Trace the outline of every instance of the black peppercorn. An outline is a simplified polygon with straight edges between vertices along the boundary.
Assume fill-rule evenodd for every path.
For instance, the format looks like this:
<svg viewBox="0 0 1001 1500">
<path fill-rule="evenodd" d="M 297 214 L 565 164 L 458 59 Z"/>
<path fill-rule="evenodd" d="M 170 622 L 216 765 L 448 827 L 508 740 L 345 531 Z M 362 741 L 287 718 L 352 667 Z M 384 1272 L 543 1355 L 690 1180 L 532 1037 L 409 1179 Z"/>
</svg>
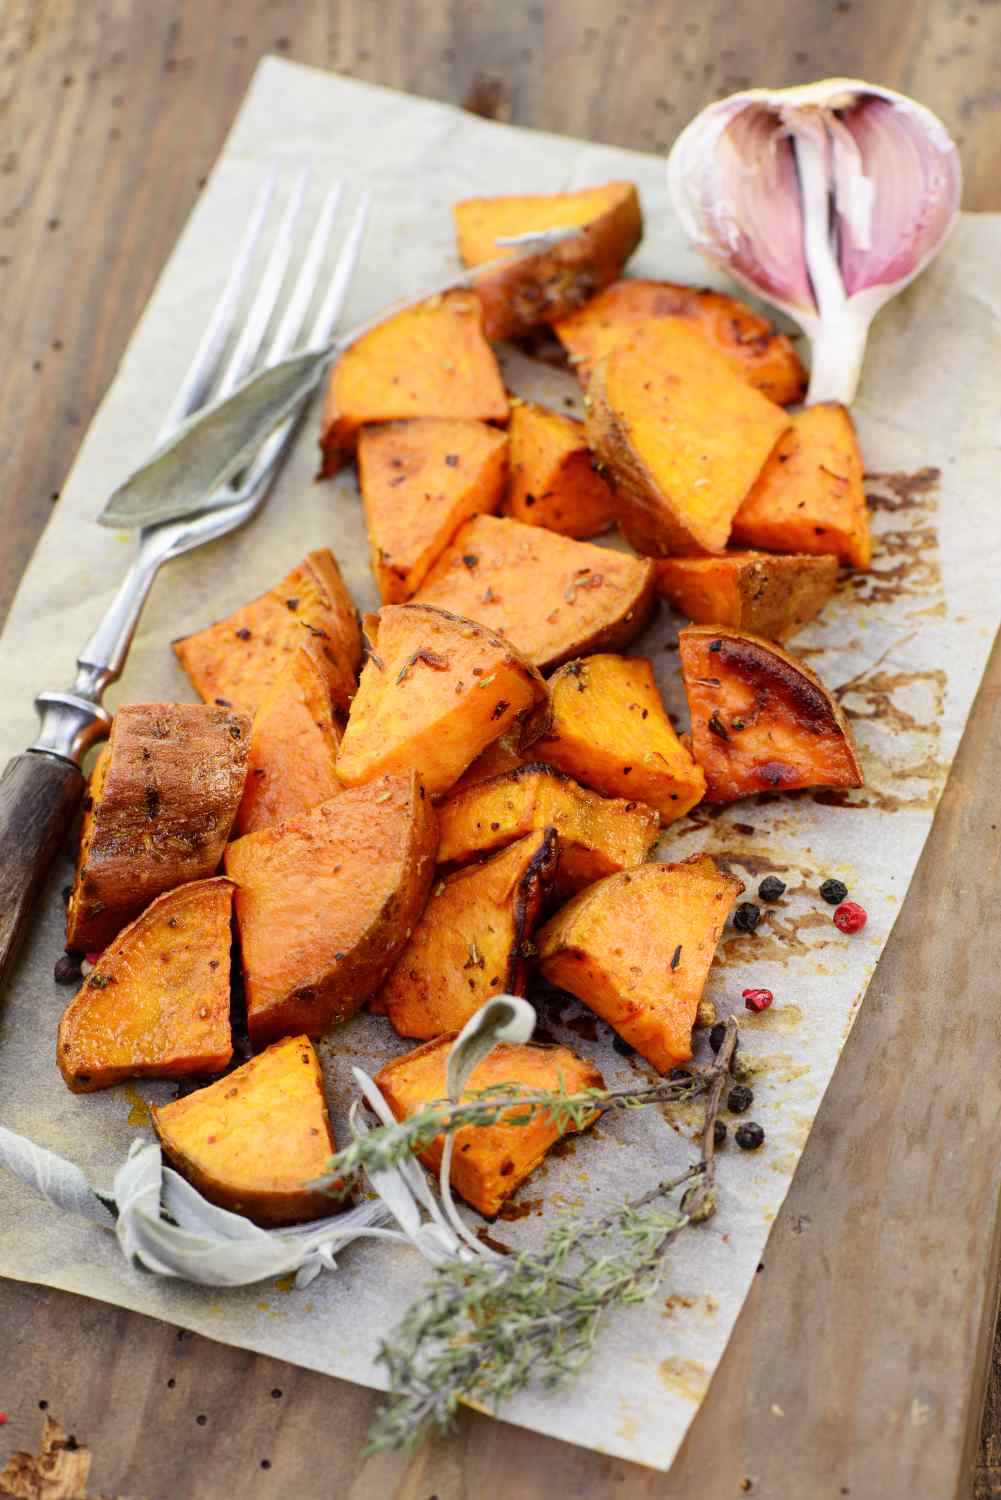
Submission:
<svg viewBox="0 0 1001 1500">
<path fill-rule="evenodd" d="M 711 1029 L 709 1037 L 710 1047 L 714 1053 L 718 1053 L 724 1041 L 726 1033 L 725 1023 L 719 1021 Z"/>
<path fill-rule="evenodd" d="M 727 1108 L 733 1113 L 743 1113 L 748 1110 L 753 1102 L 754 1096 L 752 1090 L 745 1085 L 737 1084 L 729 1092 L 727 1099 Z"/>
<path fill-rule="evenodd" d="M 758 888 L 758 898 L 767 903 L 777 902 L 785 892 L 786 884 L 775 876 L 767 876 L 760 884 Z"/>
<path fill-rule="evenodd" d="M 755 1122 L 745 1122 L 739 1126 L 735 1133 L 735 1139 L 739 1147 L 744 1150 L 751 1151 L 759 1149 L 765 1140 L 765 1133 L 762 1127 Z"/>
<path fill-rule="evenodd" d="M 733 926 L 740 931 L 750 933 L 754 932 L 760 922 L 761 914 L 760 908 L 754 902 L 742 902 L 737 906 L 733 916 Z"/>
<path fill-rule="evenodd" d="M 54 978 L 56 983 L 69 985 L 79 983 L 82 978 L 81 959 L 79 955 L 66 953 L 57 960 L 54 969 Z"/>
<path fill-rule="evenodd" d="M 724 1122 L 717 1120 L 714 1125 L 714 1146 L 719 1147 L 725 1143 L 727 1136 L 727 1128 Z"/>
<path fill-rule="evenodd" d="M 820 887 L 820 893 L 825 902 L 835 906 L 844 901 L 848 894 L 848 888 L 842 881 L 831 878 L 824 881 Z"/>
</svg>

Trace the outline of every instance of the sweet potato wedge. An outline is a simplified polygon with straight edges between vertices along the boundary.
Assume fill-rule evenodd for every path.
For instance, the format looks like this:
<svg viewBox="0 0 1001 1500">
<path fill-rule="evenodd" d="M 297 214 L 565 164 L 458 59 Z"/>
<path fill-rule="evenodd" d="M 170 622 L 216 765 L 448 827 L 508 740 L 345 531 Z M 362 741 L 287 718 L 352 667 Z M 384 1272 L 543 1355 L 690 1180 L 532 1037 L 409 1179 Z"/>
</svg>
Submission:
<svg viewBox="0 0 1001 1500">
<path fill-rule="evenodd" d="M 843 405 L 821 402 L 791 416 L 791 429 L 783 436 L 734 518 L 732 539 L 743 545 L 781 552 L 836 555 L 844 564 L 863 570 L 870 566 L 871 544 L 863 476 L 863 464 L 851 415 Z"/>
<path fill-rule="evenodd" d="M 304 1035 L 283 1039 L 212 1085 L 152 1110 L 153 1123 L 164 1151 L 172 1163 L 208 1201 L 266 1227 L 290 1224 L 324 1217 L 337 1211 L 339 1200 L 306 1185 L 321 1175 L 335 1147 L 323 1086 L 322 1072 L 312 1045 Z"/>
<path fill-rule="evenodd" d="M 571 1124 L 561 1131 L 548 1112 L 539 1111 L 528 1123 L 511 1125 L 501 1120 L 486 1126 L 467 1126 L 456 1132 L 449 1182 L 464 1200 L 487 1218 L 494 1218 L 504 1203 L 540 1163 L 549 1149 L 562 1135 L 578 1129 Z M 526 1090 L 564 1090 L 568 1093 L 604 1087 L 602 1075 L 593 1065 L 562 1046 L 532 1044 L 499 1044 L 472 1070 L 464 1097 L 500 1084 L 523 1085 Z M 403 1120 L 427 1104 L 446 1097 L 447 1057 L 455 1035 L 445 1035 L 387 1063 L 375 1080 L 397 1119 Z M 440 1136 L 420 1156 L 431 1171 L 440 1170 L 444 1141 Z"/>
<path fill-rule="evenodd" d="M 244 714 L 208 705 L 154 703 L 126 705 L 115 714 L 107 751 L 97 766 L 85 807 L 75 880 L 67 911 L 66 948 L 84 953 L 102 949 L 157 896 L 186 882 L 203 879 L 216 873 L 242 796 L 250 739 L 250 722 Z"/>
<path fill-rule="evenodd" d="M 678 864 L 650 863 L 603 879 L 584 891 L 559 912 L 537 934 L 540 969 L 546 979 L 580 999 L 661 1072 L 690 1059 L 692 1026 L 720 934 L 743 884 L 717 868 L 709 857 L 699 856 Z"/>
<path fill-rule="evenodd" d="M 437 883 L 423 915 L 379 995 L 377 1009 L 385 1012 L 399 1035 L 424 1039 L 460 1030 L 479 1007 L 495 994 L 524 994 L 526 975 L 526 949 L 557 871 L 558 841 L 554 828 L 533 831 L 484 862 L 466 866 Z"/>
<path fill-rule="evenodd" d="M 684 744 L 679 740 L 664 709 L 649 659 L 596 654 L 564 665 L 550 680 L 550 702 L 538 711 L 543 733 L 531 743 L 531 758 L 550 763 L 607 797 L 631 797 L 657 809 L 664 824 L 686 814 L 704 796 L 704 776 Z M 529 729 L 533 735 L 539 726 L 533 723 Z"/>
<path fill-rule="evenodd" d="M 859 787 L 863 782 L 851 729 L 839 704 L 817 676 L 803 663 L 772 642 L 735 629 L 712 626 L 690 626 L 678 633 L 684 686 L 690 709 L 693 753 L 706 775 L 706 800 L 721 804 L 760 792 L 818 786 Z"/>
<path fill-rule="evenodd" d="M 481 420 L 505 425 L 510 411 L 497 361 L 483 333 L 481 304 L 473 291 L 457 290 L 437 296 L 388 318 L 351 345 L 334 366 L 326 395 L 321 442 L 323 477 L 334 473 L 354 450 L 358 432 L 363 425 L 417 417 Z"/>
<path fill-rule="evenodd" d="M 404 603 L 414 594 L 432 565 L 465 521 L 477 514 L 497 512 L 503 499 L 507 480 L 508 434 L 482 422 L 427 418 L 417 418 L 362 428 L 358 441 L 358 471 L 374 572 L 383 603 Z"/>
<path fill-rule="evenodd" d="M 332 553 L 325 548 L 314 551 L 273 589 L 223 620 L 174 643 L 174 650 L 203 701 L 239 708 L 253 715 L 275 684 L 289 658 L 305 644 L 326 676 L 336 708 L 345 713 L 356 686 L 357 671 L 361 657 L 361 640 L 357 614 Z"/>
<path fill-rule="evenodd" d="M 620 649 L 629 643 L 647 623 L 655 602 L 655 566 L 647 560 L 576 540 L 508 518 L 481 516 L 467 523 L 432 569 L 414 601 L 436 605 L 485 624 L 502 634 L 543 672 L 581 654 L 601 649 Z"/>
<path fill-rule="evenodd" d="M 475 289 L 483 304 L 485 335 L 492 340 L 518 337 L 542 323 L 567 315 L 618 276 L 642 237 L 642 218 L 636 187 L 630 182 L 613 182 L 573 193 L 469 199 L 453 205 L 459 252 L 465 266 L 474 267 L 509 256 L 511 262 L 477 280 Z M 497 239 L 537 230 L 568 226 L 584 228 L 584 234 L 531 257 L 498 245 Z"/>
<path fill-rule="evenodd" d="M 665 317 L 643 325 L 595 366 L 587 390 L 587 429 L 589 444 L 616 484 L 622 531 L 638 551 L 654 556 L 719 551 L 726 545 L 734 516 L 790 423 L 787 413 L 741 379 L 689 322 Z"/>
<path fill-rule="evenodd" d="M 337 758 L 337 775 L 346 786 L 358 786 L 378 775 L 416 768 L 432 797 L 445 793 L 485 747 L 548 697 L 542 676 L 510 643 L 487 627 L 426 604 L 387 605 L 365 623 L 372 645 Z"/>
<path fill-rule="evenodd" d="M 525 764 L 527 758 L 519 750 L 521 735 L 516 727 L 490 744 L 467 769 L 459 779 L 452 790 L 453 795 L 492 778 L 504 772 L 512 770 Z"/>
<path fill-rule="evenodd" d="M 336 759 L 342 733 L 334 720 L 328 682 L 308 647 L 301 646 L 288 660 L 270 693 L 262 702 L 253 718 L 246 784 L 235 824 L 240 836 L 302 814 L 339 793 L 343 788 L 336 774 Z"/>
<path fill-rule="evenodd" d="M 619 344 L 627 340 L 638 325 L 659 317 L 676 316 L 689 321 L 727 362 L 732 371 L 777 404 L 784 405 L 802 400 L 807 384 L 807 374 L 790 340 L 775 330 L 768 320 L 739 300 L 716 291 L 641 279 L 627 279 L 615 282 L 581 308 L 553 325 L 583 385 L 587 386 L 594 364 Z"/>
<path fill-rule="evenodd" d="M 684 557 L 664 559 L 657 564 L 658 591 L 680 612 L 695 622 L 733 626 L 776 641 L 785 640 L 818 614 L 837 583 L 838 562 L 835 556 L 785 555 L 732 551 L 716 557 Z"/>
<path fill-rule="evenodd" d="M 234 841 L 226 850 L 226 871 L 237 884 L 236 907 L 251 1040 L 256 1046 L 301 1030 L 314 1036 L 354 1014 L 383 981 L 422 912 L 434 870 L 436 827 L 434 811 L 416 772 L 380 778 L 363 787 L 346 791 L 304 815 Z"/>
<path fill-rule="evenodd" d="M 513 405 L 510 427 L 511 478 L 503 513 L 527 524 L 541 526 L 578 539 L 596 536 L 614 524 L 616 513 L 614 493 L 596 467 L 586 439 L 584 423 L 527 401 Z"/>
<path fill-rule="evenodd" d="M 230 999 L 232 882 L 219 877 L 183 885 L 156 898 L 144 912 L 112 941 L 64 1013 L 58 1029 L 57 1061 L 66 1085 L 76 1093 L 96 1091 L 131 1077 L 179 1077 L 220 1072 L 231 1060 Z"/>
</svg>

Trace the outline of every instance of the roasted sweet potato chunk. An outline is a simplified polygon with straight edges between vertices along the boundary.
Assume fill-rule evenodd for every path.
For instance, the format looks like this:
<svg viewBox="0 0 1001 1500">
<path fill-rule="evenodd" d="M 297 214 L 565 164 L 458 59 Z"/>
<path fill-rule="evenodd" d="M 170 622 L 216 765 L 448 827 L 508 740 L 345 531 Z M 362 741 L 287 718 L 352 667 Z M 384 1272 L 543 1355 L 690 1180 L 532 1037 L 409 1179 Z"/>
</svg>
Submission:
<svg viewBox="0 0 1001 1500">
<path fill-rule="evenodd" d="M 154 703 L 123 706 L 114 717 L 108 748 L 95 771 L 85 809 L 75 881 L 67 912 L 66 948 L 81 952 L 99 952 L 159 894 L 176 886 L 213 875 L 217 869 L 243 793 L 250 737 L 250 722 L 244 714 L 207 705 Z"/>
<path fill-rule="evenodd" d="M 363 673 L 338 756 L 337 772 L 344 785 L 357 786 L 380 774 L 417 768 L 431 796 L 446 792 L 485 747 L 548 696 L 545 684 L 537 670 L 505 639 L 484 626 L 428 605 L 388 605 L 365 623 L 373 648 Z"/>
<path fill-rule="evenodd" d="M 361 639 L 357 615 L 333 555 L 325 548 L 313 552 L 272 590 L 215 624 L 175 643 L 174 650 L 203 700 L 255 713 L 278 679 L 289 658 L 305 644 L 326 677 L 337 708 L 345 713 L 356 686 L 356 676 L 361 657 Z"/>
<path fill-rule="evenodd" d="M 479 784 L 504 772 L 512 770 L 525 764 L 527 756 L 520 752 L 520 732 L 515 728 L 490 744 L 467 769 L 455 784 L 453 794 Z"/>
<path fill-rule="evenodd" d="M 524 994 L 526 974 L 526 948 L 556 873 L 559 839 L 550 827 L 527 835 L 486 861 L 462 868 L 438 883 L 422 917 L 378 997 L 378 1009 L 386 1012 L 399 1035 L 424 1039 L 459 1030 L 485 1001 L 498 993 Z"/>
<path fill-rule="evenodd" d="M 810 668 L 775 644 L 745 632 L 710 626 L 691 626 L 679 633 L 683 679 L 690 710 L 693 753 L 706 775 L 706 800 L 722 804 L 761 792 L 817 786 L 857 787 L 863 784 L 852 733 L 840 705 Z"/>
<path fill-rule="evenodd" d="M 598 471 L 587 443 L 584 423 L 530 402 L 521 402 L 513 407 L 510 428 L 511 481 L 503 512 L 526 524 L 540 526 L 578 539 L 596 536 L 614 524 L 616 511 L 614 496 L 607 482 Z"/>
<path fill-rule="evenodd" d="M 322 1073 L 314 1049 L 305 1035 L 280 1041 L 212 1085 L 151 1111 L 162 1148 L 175 1167 L 211 1202 L 267 1227 L 326 1217 L 337 1210 L 339 1200 L 307 1185 L 322 1174 L 335 1146 L 324 1093 Z"/>
<path fill-rule="evenodd" d="M 706 855 L 677 864 L 651 863 L 611 876 L 591 886 L 555 915 L 537 935 L 541 973 L 552 983 L 577 996 L 662 1073 L 692 1057 L 691 1031 L 720 934 L 743 883 L 718 869 Z"/>
<path fill-rule="evenodd" d="M 485 1126 L 467 1126 L 456 1132 L 450 1179 L 452 1186 L 469 1205 L 491 1219 L 544 1158 L 547 1151 L 562 1135 L 578 1128 L 570 1125 L 561 1130 L 548 1112 L 539 1111 L 531 1121 L 521 1124 L 497 1123 Z M 464 1097 L 500 1084 L 523 1085 L 526 1090 L 564 1090 L 567 1094 L 605 1086 L 600 1071 L 565 1047 L 535 1044 L 500 1044 L 472 1071 Z M 455 1035 L 446 1035 L 386 1064 L 375 1079 L 397 1119 L 405 1119 L 428 1103 L 446 1098 L 447 1057 Z M 420 1156 L 431 1171 L 440 1170 L 444 1141 L 440 1136 Z M 593 1115 L 581 1129 L 593 1122 Z"/>
<path fill-rule="evenodd" d="M 666 558 L 657 564 L 658 590 L 676 609 L 698 623 L 728 625 L 779 641 L 786 639 L 816 616 L 832 593 L 837 581 L 838 564 L 836 556 L 777 555 L 734 551 L 715 557 Z"/>
<path fill-rule="evenodd" d="M 336 760 L 341 734 L 333 716 L 328 682 L 309 649 L 301 646 L 286 664 L 270 693 L 262 702 L 253 720 L 246 782 L 236 824 L 239 834 L 248 834 L 275 823 L 298 816 L 334 796 L 343 788 L 336 774 Z"/>
<path fill-rule="evenodd" d="M 501 633 L 543 671 L 574 657 L 597 649 L 618 649 L 628 644 L 647 623 L 655 601 L 655 566 L 647 560 L 575 540 L 507 518 L 481 516 L 466 524 L 432 569 L 415 599 L 483 622 Z"/>
<path fill-rule="evenodd" d="M 500 507 L 507 483 L 508 434 L 482 422 L 426 418 L 415 419 L 362 428 L 358 441 L 358 470 L 374 571 L 383 603 L 405 603 L 420 585 L 432 565 L 465 521 L 479 513 L 493 513 Z"/>
<path fill-rule="evenodd" d="M 725 360 L 735 373 L 778 405 L 801 401 L 806 389 L 807 374 L 790 340 L 775 330 L 768 320 L 739 300 L 716 291 L 641 279 L 625 279 L 614 283 L 580 309 L 555 323 L 555 330 L 583 384 L 587 385 L 594 363 L 631 336 L 637 326 L 657 317 L 676 316 L 688 320 Z"/>
<path fill-rule="evenodd" d="M 631 797 L 657 809 L 664 824 L 687 813 L 704 795 L 704 776 L 684 744 L 679 740 L 663 707 L 649 659 L 597 654 L 565 665 L 550 679 L 550 703 L 538 711 L 543 733 L 531 745 L 531 757 L 554 765 L 607 797 Z"/>
<path fill-rule="evenodd" d="M 416 417 L 483 420 L 506 424 L 510 410 L 498 365 L 483 332 L 481 304 L 473 291 L 456 290 L 433 298 L 390 317 L 353 343 L 336 363 L 327 389 L 321 443 L 324 476 L 334 473 L 353 451 L 360 426 Z"/>
<path fill-rule="evenodd" d="M 241 948 L 250 1036 L 255 1046 L 301 1030 L 315 1036 L 355 1013 L 381 982 L 401 950 L 424 907 L 434 868 L 436 828 L 434 811 L 416 772 L 379 778 L 360 788 L 348 790 L 304 815 L 234 841 L 226 850 L 226 871 L 237 884 L 236 913 Z"/>
<path fill-rule="evenodd" d="M 58 1030 L 57 1061 L 68 1088 L 79 1093 L 101 1089 L 131 1077 L 172 1077 L 217 1073 L 227 1066 L 232 1056 L 230 1024 L 230 968 L 232 883 L 222 877 L 183 885 L 156 898 L 144 912 L 112 941 L 63 1015 Z"/>
<path fill-rule="evenodd" d="M 635 185 L 627 182 L 613 182 L 573 193 L 469 199 L 453 205 L 459 252 L 465 265 L 473 267 L 509 256 L 511 262 L 477 280 L 476 291 L 483 304 L 485 334 L 492 340 L 518 337 L 538 325 L 566 315 L 618 276 L 642 235 L 642 217 Z M 497 245 L 498 238 L 564 226 L 584 227 L 585 233 L 535 256 Z"/>
<path fill-rule="evenodd" d="M 863 464 L 851 415 L 845 407 L 835 403 L 819 403 L 798 412 L 734 518 L 732 538 L 743 545 L 781 552 L 836 555 L 843 563 L 861 570 L 870 567 L 871 544 L 863 478 Z"/>
</svg>

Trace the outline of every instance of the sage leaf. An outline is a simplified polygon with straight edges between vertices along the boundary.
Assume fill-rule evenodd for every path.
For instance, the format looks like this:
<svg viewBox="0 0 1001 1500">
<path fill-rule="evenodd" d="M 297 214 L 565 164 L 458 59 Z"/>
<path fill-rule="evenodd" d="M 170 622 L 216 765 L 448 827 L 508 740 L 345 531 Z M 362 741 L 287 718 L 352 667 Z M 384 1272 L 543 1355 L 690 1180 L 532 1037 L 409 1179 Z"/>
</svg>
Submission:
<svg viewBox="0 0 1001 1500">
<path fill-rule="evenodd" d="M 521 998 L 506 994 L 491 999 L 470 1018 L 451 1047 L 448 1059 L 446 1085 L 449 1099 L 455 1102 L 459 1100 L 471 1073 L 477 1064 L 500 1042 L 524 1043 L 529 1040 L 534 1030 L 536 1015 L 531 1005 Z"/>
</svg>

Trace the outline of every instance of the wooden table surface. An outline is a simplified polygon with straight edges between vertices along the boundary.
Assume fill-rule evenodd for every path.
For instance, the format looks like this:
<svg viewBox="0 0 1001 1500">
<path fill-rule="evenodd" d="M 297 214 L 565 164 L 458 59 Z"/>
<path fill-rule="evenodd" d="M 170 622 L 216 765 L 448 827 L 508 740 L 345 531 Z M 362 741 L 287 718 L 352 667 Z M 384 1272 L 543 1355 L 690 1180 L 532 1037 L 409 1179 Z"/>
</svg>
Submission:
<svg viewBox="0 0 1001 1500">
<path fill-rule="evenodd" d="M 996 649 L 916 879 L 844 1055 L 730 1346 L 673 1471 L 665 1477 L 468 1413 L 454 1436 L 412 1456 L 360 1457 L 373 1393 L 71 1295 L 0 1282 L 0 1467 L 14 1449 L 35 1449 L 45 1408 L 94 1454 L 88 1494 L 150 1500 L 331 1495 L 449 1500 L 502 1490 L 518 1498 L 691 1496 L 890 1497 L 1001 1496 L 1001 1380 L 990 1356 L 997 1291 L 1001 1057 L 995 1016 L 1001 924 L 984 921 L 1000 883 L 997 817 L 986 790 L 1001 783 L 1001 650 Z M 689 116 L 714 97 L 754 83 L 790 84 L 828 75 L 863 76 L 916 94 L 942 116 L 962 146 L 968 209 L 1001 209 L 1001 5 L 993 0 L 534 0 L 67 0 L 3 0 L 0 24 L 0 618 L 140 312 L 201 188 L 260 55 L 270 52 L 552 130 L 663 152 Z M 0 1482 L 0 1495 L 78 1495 L 80 1487 L 34 1489 L 25 1478 Z M 986 1385 L 989 1402 L 978 1454 L 978 1426 Z"/>
</svg>

